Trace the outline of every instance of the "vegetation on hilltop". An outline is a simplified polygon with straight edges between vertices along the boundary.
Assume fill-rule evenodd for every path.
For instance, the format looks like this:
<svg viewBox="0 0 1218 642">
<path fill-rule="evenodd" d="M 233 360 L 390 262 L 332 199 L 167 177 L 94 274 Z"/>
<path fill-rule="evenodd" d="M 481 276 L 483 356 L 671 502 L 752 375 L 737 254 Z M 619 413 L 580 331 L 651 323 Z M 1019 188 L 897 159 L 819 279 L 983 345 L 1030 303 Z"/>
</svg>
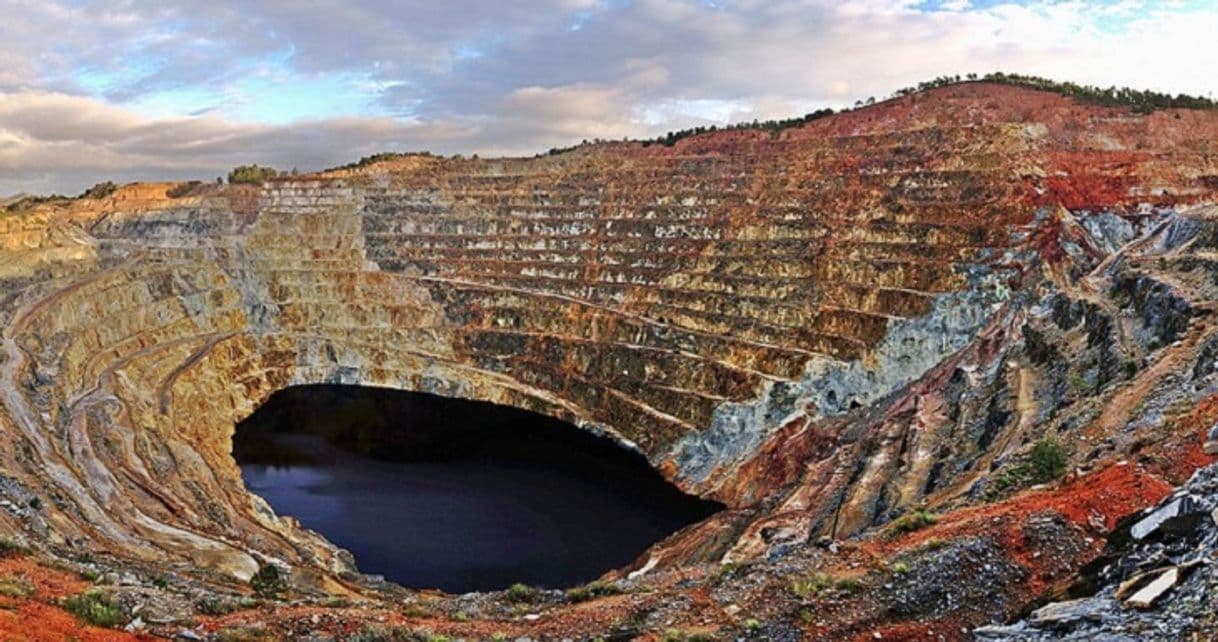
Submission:
<svg viewBox="0 0 1218 642">
<path fill-rule="evenodd" d="M 235 167 L 228 174 L 227 179 L 229 184 L 259 184 L 278 177 L 282 175 L 279 171 L 271 167 L 262 167 L 255 164 Z"/>
<path fill-rule="evenodd" d="M 47 195 L 26 195 L 12 201 L 0 208 L 0 212 L 9 213 L 14 213 L 25 212 L 45 203 L 60 202 L 70 201 L 70 198 L 61 194 L 54 193 Z"/>
<path fill-rule="evenodd" d="M 811 112 L 802 116 L 778 120 L 773 119 L 762 121 L 755 119 L 750 122 L 737 123 L 720 128 L 714 125 L 707 127 L 703 126 L 674 132 L 668 132 L 665 136 L 650 140 L 641 141 L 645 147 L 654 144 L 661 144 L 670 147 L 683 138 L 716 131 L 749 130 L 767 131 L 773 133 L 786 129 L 801 126 L 811 122 L 835 114 L 834 109 L 826 108 Z"/>
<path fill-rule="evenodd" d="M 983 76 L 973 73 L 965 75 L 943 76 L 895 91 L 889 98 L 903 97 L 938 88 L 961 84 L 984 82 L 1024 87 L 1056 93 L 1090 104 L 1114 107 L 1128 107 L 1137 113 L 1148 114 L 1160 109 L 1175 108 L 1218 110 L 1218 101 L 1208 98 L 1182 94 L 1174 95 L 1147 90 L 1138 90 L 1125 87 L 1104 88 L 1015 73 L 994 72 Z M 653 145 L 674 146 L 678 141 L 694 136 L 721 131 L 752 130 L 765 131 L 774 134 L 786 129 L 798 127 L 837 113 L 832 108 L 824 108 L 794 118 L 749 121 L 721 126 L 716 125 L 702 126 L 673 131 L 653 139 L 635 140 L 627 138 L 619 139 L 622 143 L 639 142 L 646 148 Z M 331 169 L 337 170 L 356 169 L 380 162 L 416 155 L 433 156 L 430 152 L 407 153 L 386 152 L 363 157 L 359 161 Z M 586 146 L 616 141 L 596 138 L 583 140 L 575 145 L 552 148 L 535 156 L 555 156 Z M 877 104 L 876 97 L 855 101 L 853 110 Z M 852 111 L 848 106 L 843 112 Z"/>
<path fill-rule="evenodd" d="M 1180 94 L 1174 95 L 1153 91 L 1111 86 L 1107 88 L 1070 82 L 1063 82 L 1036 76 L 996 72 L 981 76 L 975 74 L 948 76 L 942 76 L 933 80 L 920 83 L 915 87 L 906 87 L 895 92 L 893 96 L 905 96 L 936 88 L 973 82 L 985 82 L 1024 87 L 1051 92 L 1070 97 L 1085 103 L 1114 107 L 1130 107 L 1137 113 L 1148 114 L 1160 109 L 1179 108 L 1212 110 L 1218 108 L 1218 102 L 1209 98 Z"/>
<path fill-rule="evenodd" d="M 1112 87 L 1106 88 L 1069 82 L 1061 82 L 1036 76 L 995 72 L 981 76 L 975 74 L 944 76 L 895 91 L 890 98 L 902 97 L 938 88 L 961 84 L 984 82 L 1024 87 L 1051 92 L 1070 97 L 1085 103 L 1114 107 L 1131 107 L 1135 113 L 1148 114 L 1160 109 L 1179 108 L 1212 110 L 1218 108 L 1218 102 L 1208 98 L 1179 94 L 1174 96 L 1154 91 Z M 685 138 L 715 131 L 747 129 L 776 132 L 808 123 L 836 113 L 831 109 L 822 109 L 803 116 L 789 119 L 745 122 L 719 128 L 715 126 L 691 128 L 668 133 L 659 138 L 642 141 L 644 146 L 659 144 L 670 146 Z M 877 100 L 873 97 L 854 102 L 855 109 L 874 105 Z M 555 149 L 551 154 L 567 149 Z"/>
<path fill-rule="evenodd" d="M 418 152 L 383 152 L 374 154 L 360 158 L 358 161 L 335 167 L 324 170 L 325 172 L 356 169 L 365 167 L 382 162 L 403 159 L 411 157 L 435 157 L 435 155 L 429 151 L 422 151 Z"/>
<path fill-rule="evenodd" d="M 111 181 L 105 181 L 94 185 L 82 193 L 78 198 L 85 198 L 98 199 L 105 198 L 115 193 L 119 187 Z"/>
<path fill-rule="evenodd" d="M 899 98 L 943 87 L 982 82 L 1024 87 L 1063 95 L 1084 103 L 1112 107 L 1127 107 L 1136 113 L 1149 114 L 1161 109 L 1178 108 L 1208 110 L 1218 110 L 1218 102 L 1211 98 L 1181 94 L 1173 95 L 1155 91 L 1113 86 L 1109 88 L 1058 81 L 1038 76 L 999 72 L 982 75 L 974 74 L 943 76 L 895 91 L 889 98 Z M 654 145 L 672 146 L 685 138 L 721 131 L 755 130 L 773 133 L 800 126 L 838 113 L 830 108 L 824 108 L 794 118 L 749 121 L 721 126 L 716 125 L 702 126 L 673 131 L 653 139 L 635 140 L 624 138 L 619 142 L 640 142 L 645 148 Z M 296 170 L 285 172 L 255 164 L 235 167 L 228 174 L 229 184 L 259 184 L 275 178 L 297 174 Z M 324 171 L 358 169 L 382 162 L 415 156 L 435 157 L 430 151 L 416 152 L 382 152 L 363 157 L 355 162 L 329 169 Z M 51 195 L 43 197 L 27 197 L 0 209 L 13 211 L 51 200 L 67 200 L 61 195 Z M 557 155 L 586 146 L 614 141 L 597 138 L 585 139 L 576 145 L 552 148 L 536 156 Z M 108 181 L 95 185 L 81 194 L 81 198 L 102 198 L 113 193 L 118 187 Z M 877 104 L 876 97 L 855 101 L 853 110 Z M 852 111 L 848 106 L 842 112 Z"/>
</svg>

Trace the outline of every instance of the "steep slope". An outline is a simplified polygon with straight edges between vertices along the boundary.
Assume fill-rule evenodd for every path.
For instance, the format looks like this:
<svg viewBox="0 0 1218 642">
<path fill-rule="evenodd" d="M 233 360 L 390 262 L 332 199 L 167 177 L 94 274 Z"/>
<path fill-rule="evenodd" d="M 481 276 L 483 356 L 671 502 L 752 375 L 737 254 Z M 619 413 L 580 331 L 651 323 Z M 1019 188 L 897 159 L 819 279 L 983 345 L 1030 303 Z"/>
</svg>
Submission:
<svg viewBox="0 0 1218 642">
<path fill-rule="evenodd" d="M 385 386 L 497 402 L 564 418 L 638 449 L 674 483 L 733 509 L 673 537 L 639 560 L 633 581 L 657 588 L 657 597 L 630 596 L 646 630 L 702 612 L 677 579 L 723 561 L 751 565 L 759 575 L 701 589 L 698 599 L 738 605 L 719 627 L 744 627 L 739 604 L 758 604 L 758 624 L 838 640 L 883 622 L 937 618 L 942 635 L 1017 612 L 1097 554 L 1096 538 L 1125 514 L 1152 503 L 1207 459 L 1200 448 L 1214 383 L 1214 196 L 1218 188 L 1218 113 L 1170 109 L 1143 115 L 1016 87 L 971 82 L 921 93 L 778 132 L 732 131 L 685 138 L 674 145 L 604 144 L 537 159 L 448 159 L 416 155 L 262 186 L 128 185 L 107 198 L 14 207 L 0 217 L 0 387 L 5 531 L 52 557 L 102 556 L 123 568 L 173 568 L 190 587 L 232 588 L 268 564 L 290 571 L 290 585 L 302 594 L 357 593 L 381 599 L 395 591 L 356 574 L 351 558 L 247 493 L 229 453 L 233 425 L 279 388 L 327 382 Z M 900 609 L 863 607 L 894 600 L 882 583 L 807 621 L 798 613 L 825 605 L 789 584 L 817 568 L 867 568 L 907 543 L 859 544 L 841 559 L 810 544 L 855 536 L 923 505 L 939 510 L 1005 499 L 1030 482 L 1023 476 L 1030 446 L 1052 434 L 1079 470 L 1138 491 L 1095 501 L 1086 515 L 1060 500 L 1017 497 L 981 517 L 965 511 L 947 534 L 999 573 L 991 581 L 1002 598 Z M 1023 542 L 1032 504 L 1047 547 L 1064 547 L 1049 580 L 1027 580 L 1038 568 Z M 562 611 L 550 618 L 585 635 L 609 624 Z M 954 564 L 926 553 L 937 570 Z"/>
</svg>

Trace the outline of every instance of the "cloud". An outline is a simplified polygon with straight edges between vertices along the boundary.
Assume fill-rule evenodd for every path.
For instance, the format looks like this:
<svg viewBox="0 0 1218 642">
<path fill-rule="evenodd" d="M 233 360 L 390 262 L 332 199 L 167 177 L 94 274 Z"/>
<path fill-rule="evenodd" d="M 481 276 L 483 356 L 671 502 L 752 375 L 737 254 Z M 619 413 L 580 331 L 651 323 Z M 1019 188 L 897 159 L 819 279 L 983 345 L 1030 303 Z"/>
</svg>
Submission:
<svg viewBox="0 0 1218 642">
<path fill-rule="evenodd" d="M 35 192 L 75 193 L 100 180 L 116 181 L 191 179 L 210 180 L 237 164 L 256 163 L 287 169 L 315 170 L 333 166 L 384 150 L 426 150 L 448 154 L 472 150 L 513 155 L 535 153 L 538 140 L 550 146 L 587 132 L 606 137 L 653 134 L 652 130 L 613 123 L 628 123 L 624 106 L 608 107 L 611 93 L 605 89 L 563 88 L 525 88 L 505 98 L 500 117 L 492 122 L 466 117 L 423 121 L 388 118 L 350 117 L 300 121 L 283 125 L 234 122 L 215 117 L 153 118 L 94 98 L 34 91 L 0 94 L 0 194 Z"/>
<path fill-rule="evenodd" d="M 388 149 L 427 149 L 443 153 L 529 153 L 594 137 L 645 136 L 696 124 L 788 116 L 825 106 L 838 107 L 940 75 L 1005 70 L 1084 82 L 1206 94 L 1218 83 L 1208 61 L 1218 59 L 1218 8 L 1209 2 L 1146 2 L 1138 0 L 538 0 L 510 2 L 499 0 L 267 0 L 255 4 L 230 0 L 120 0 L 109 2 L 0 0 L 5 17 L 0 33 L 0 193 L 22 189 L 74 191 L 103 178 L 211 177 L 242 161 L 313 170 Z"/>
</svg>

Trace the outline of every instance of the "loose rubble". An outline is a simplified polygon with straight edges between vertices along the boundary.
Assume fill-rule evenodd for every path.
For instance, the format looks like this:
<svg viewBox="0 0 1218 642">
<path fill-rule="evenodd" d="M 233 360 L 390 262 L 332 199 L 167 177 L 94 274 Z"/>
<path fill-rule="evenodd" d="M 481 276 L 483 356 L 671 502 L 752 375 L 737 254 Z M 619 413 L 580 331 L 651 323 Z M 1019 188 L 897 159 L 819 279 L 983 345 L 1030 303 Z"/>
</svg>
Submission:
<svg viewBox="0 0 1218 642">
<path fill-rule="evenodd" d="M 1053 640 L 1111 642 L 1209 640 L 1218 639 L 1218 568 L 1214 563 L 1218 555 L 1218 464 L 1198 470 L 1189 482 L 1162 503 L 1140 514 L 1128 530 L 1130 541 L 1122 550 L 1113 551 L 1109 561 L 1097 574 L 1104 587 L 1094 596 L 1045 605 L 1017 624 L 984 626 L 974 631 L 975 639 L 987 642 L 1037 642 Z"/>
</svg>

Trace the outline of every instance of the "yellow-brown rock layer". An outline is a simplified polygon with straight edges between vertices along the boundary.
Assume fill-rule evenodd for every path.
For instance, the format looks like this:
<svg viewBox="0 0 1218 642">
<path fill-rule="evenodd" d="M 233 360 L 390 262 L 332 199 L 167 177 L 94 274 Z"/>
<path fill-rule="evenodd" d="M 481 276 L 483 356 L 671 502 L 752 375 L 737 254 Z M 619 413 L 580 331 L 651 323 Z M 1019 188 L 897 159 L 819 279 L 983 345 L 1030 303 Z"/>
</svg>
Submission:
<svg viewBox="0 0 1218 642">
<path fill-rule="evenodd" d="M 1051 94 L 979 84 L 940 89 L 776 133 L 737 131 L 687 138 L 674 146 L 608 143 L 537 159 L 464 160 L 419 156 L 250 188 L 203 186 L 173 199 L 174 185 L 129 185 L 106 199 L 51 203 L 0 214 L 1 458 L 6 474 L 44 499 L 33 526 L 49 544 L 97 547 L 133 559 L 188 561 L 245 580 L 264 559 L 280 560 L 321 583 L 351 567 L 350 559 L 247 493 L 230 454 L 232 427 L 275 391 L 295 384 L 337 382 L 431 392 L 528 408 L 606 433 L 640 450 L 676 484 L 747 511 L 800 483 L 779 509 L 812 513 L 815 505 L 847 506 L 835 532 L 851 532 L 871 523 L 874 493 L 851 500 L 844 487 L 893 481 L 886 449 L 870 453 L 852 479 L 820 458 L 849 436 L 825 437 L 822 452 L 780 448 L 796 427 L 857 412 L 902 389 L 949 358 L 958 358 L 1009 321 L 1007 301 L 1023 286 L 1029 267 L 1053 251 L 1037 232 L 1057 206 L 1134 212 L 1141 203 L 1171 205 L 1213 198 L 1218 164 L 1218 116 L 1173 110 L 1142 117 L 1122 110 L 1080 106 Z M 903 504 L 919 500 L 930 465 L 905 470 Z M 927 453 L 942 444 L 927 434 Z M 909 409 L 933 417 L 934 407 Z"/>
</svg>

